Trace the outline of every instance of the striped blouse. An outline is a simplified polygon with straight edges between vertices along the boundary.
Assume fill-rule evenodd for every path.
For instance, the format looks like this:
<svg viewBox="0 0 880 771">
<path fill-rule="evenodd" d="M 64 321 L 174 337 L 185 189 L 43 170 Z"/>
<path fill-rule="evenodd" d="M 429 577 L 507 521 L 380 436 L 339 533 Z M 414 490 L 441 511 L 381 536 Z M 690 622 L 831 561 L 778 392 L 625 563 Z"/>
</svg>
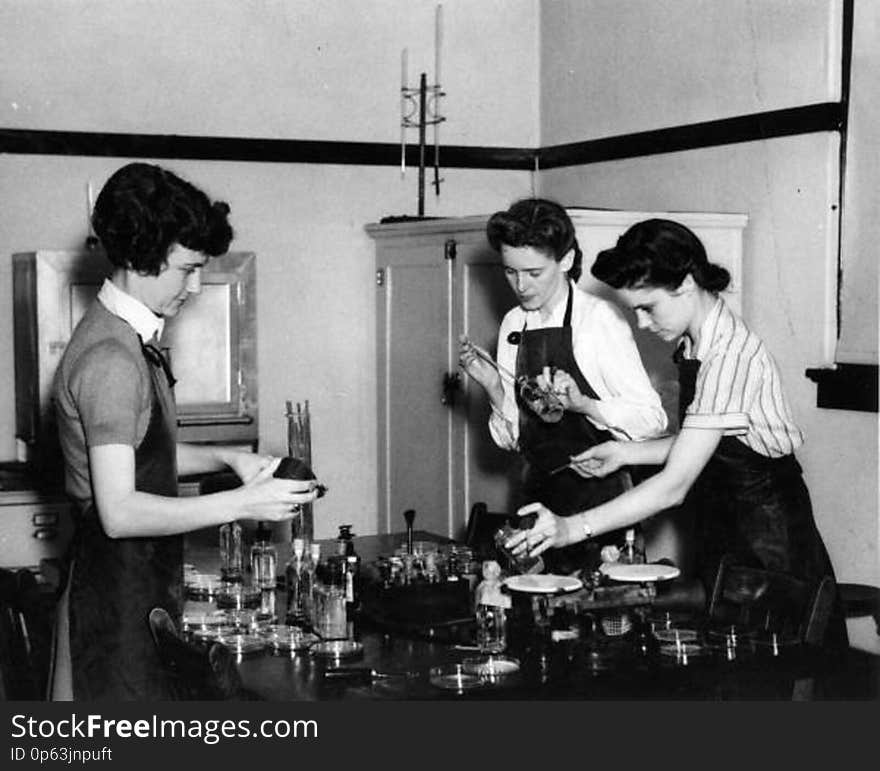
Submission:
<svg viewBox="0 0 880 771">
<path fill-rule="evenodd" d="M 793 421 L 791 411 L 783 391 L 778 367 L 764 344 L 726 304 L 720 297 L 702 324 L 698 349 L 694 351 L 688 338 L 684 338 L 684 357 L 699 359 L 701 363 L 697 376 L 694 399 L 686 411 L 682 428 L 721 428 L 725 435 L 732 435 L 759 454 L 775 458 L 790 454 L 804 442 L 803 433 Z"/>
</svg>

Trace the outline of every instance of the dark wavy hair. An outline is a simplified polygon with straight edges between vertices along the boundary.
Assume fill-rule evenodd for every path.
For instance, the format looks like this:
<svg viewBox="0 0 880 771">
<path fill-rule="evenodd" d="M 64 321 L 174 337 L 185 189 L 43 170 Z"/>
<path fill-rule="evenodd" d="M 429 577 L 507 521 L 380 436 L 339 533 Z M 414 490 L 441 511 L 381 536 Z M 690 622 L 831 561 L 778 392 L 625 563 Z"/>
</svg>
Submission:
<svg viewBox="0 0 880 771">
<path fill-rule="evenodd" d="M 559 263 L 570 250 L 574 249 L 574 258 L 568 277 L 575 282 L 579 279 L 582 269 L 582 252 L 576 238 L 574 225 L 564 208 L 554 201 L 536 198 L 518 200 L 506 210 L 497 212 L 490 217 L 486 229 L 487 237 L 494 250 L 499 251 L 502 245 L 514 247 L 529 246 L 544 252 Z"/>
<path fill-rule="evenodd" d="M 649 219 L 635 224 L 619 237 L 615 246 L 599 252 L 591 269 L 592 276 L 614 288 L 640 288 L 644 286 L 662 287 L 671 290 L 678 288 L 687 275 L 691 274 L 695 282 L 702 288 L 712 292 L 722 291 L 729 285 L 730 275 L 726 268 L 708 261 L 704 245 L 691 230 L 677 222 L 663 219 Z"/>
<path fill-rule="evenodd" d="M 111 263 L 117 267 L 131 269 L 145 275 L 158 275 L 166 263 L 168 253 L 175 243 L 208 256 L 216 256 L 226 252 L 233 237 L 233 230 L 227 219 L 230 209 L 224 201 L 211 202 L 205 193 L 173 173 L 156 165 L 141 163 L 131 163 L 119 169 L 108 179 L 97 198 L 92 216 L 93 227 Z"/>
</svg>

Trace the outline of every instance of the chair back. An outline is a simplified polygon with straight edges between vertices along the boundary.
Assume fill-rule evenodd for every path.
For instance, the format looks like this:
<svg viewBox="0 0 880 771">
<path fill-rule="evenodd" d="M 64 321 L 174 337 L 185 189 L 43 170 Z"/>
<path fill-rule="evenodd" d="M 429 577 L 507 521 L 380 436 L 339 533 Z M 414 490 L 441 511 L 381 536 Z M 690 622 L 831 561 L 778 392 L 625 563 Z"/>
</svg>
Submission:
<svg viewBox="0 0 880 771">
<path fill-rule="evenodd" d="M 210 643 L 189 642 L 180 636 L 171 618 L 165 609 L 156 606 L 149 614 L 149 625 L 161 661 L 169 681 L 172 697 L 176 700 L 229 700 L 243 698 L 241 679 L 232 653 L 224 644 L 215 641 Z"/>
<path fill-rule="evenodd" d="M 835 585 L 831 577 L 827 576 L 815 583 L 803 581 L 788 573 L 738 564 L 731 555 L 725 555 L 721 560 L 709 605 L 708 615 L 711 621 L 736 624 L 748 629 L 775 632 L 809 645 L 818 646 L 823 643 L 834 603 Z"/>
<path fill-rule="evenodd" d="M 465 545 L 473 550 L 475 558 L 479 560 L 490 559 L 498 559 L 494 542 L 494 533 L 511 520 L 510 514 L 498 512 L 489 512 L 487 506 L 484 502 L 475 502 L 471 509 L 466 527 L 465 538 Z"/>
<path fill-rule="evenodd" d="M 16 570 L 0 569 L 0 700 L 44 700 L 46 693 L 51 643 L 52 621 L 51 605 L 55 600 L 41 591 L 34 573 L 26 568 Z"/>
</svg>

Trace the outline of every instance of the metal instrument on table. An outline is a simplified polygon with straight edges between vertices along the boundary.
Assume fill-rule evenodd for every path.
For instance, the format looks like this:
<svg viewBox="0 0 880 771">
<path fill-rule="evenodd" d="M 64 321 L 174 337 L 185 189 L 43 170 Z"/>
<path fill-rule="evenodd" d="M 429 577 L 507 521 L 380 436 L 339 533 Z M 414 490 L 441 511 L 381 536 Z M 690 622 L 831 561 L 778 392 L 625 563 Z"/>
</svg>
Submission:
<svg viewBox="0 0 880 771">
<path fill-rule="evenodd" d="M 406 522 L 406 537 L 407 551 L 411 556 L 413 553 L 413 524 L 415 516 L 415 509 L 409 509 L 404 512 L 404 518 Z"/>
<path fill-rule="evenodd" d="M 339 682 L 365 684 L 370 684 L 376 681 L 385 681 L 397 679 L 408 679 L 416 677 L 418 673 L 408 671 L 394 672 L 383 672 L 367 667 L 333 667 L 322 670 L 325 679 Z"/>
</svg>

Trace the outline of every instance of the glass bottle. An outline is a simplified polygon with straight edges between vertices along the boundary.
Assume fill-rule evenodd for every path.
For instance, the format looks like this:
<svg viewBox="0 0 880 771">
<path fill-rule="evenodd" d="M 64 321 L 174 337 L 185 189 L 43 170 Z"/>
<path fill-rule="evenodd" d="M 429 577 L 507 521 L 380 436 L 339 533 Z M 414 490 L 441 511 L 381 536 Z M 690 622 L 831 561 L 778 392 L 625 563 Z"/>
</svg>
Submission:
<svg viewBox="0 0 880 771">
<path fill-rule="evenodd" d="M 260 522 L 257 528 L 255 540 L 250 551 L 250 562 L 254 586 L 263 591 L 276 589 L 276 575 L 277 555 L 275 547 L 271 542 L 271 534 L 265 524 Z"/>
<path fill-rule="evenodd" d="M 271 533 L 264 523 L 259 522 L 255 540 L 250 551 L 250 563 L 254 586 L 260 590 L 260 608 L 258 616 L 273 623 L 275 619 L 275 599 L 277 556 L 276 550 L 271 541 Z"/>
<path fill-rule="evenodd" d="M 618 562 L 622 564 L 642 564 L 646 562 L 645 552 L 642 547 L 637 544 L 635 530 L 632 528 L 625 530 L 624 542 L 620 550 L 620 554 Z"/>
<path fill-rule="evenodd" d="M 300 603 L 303 617 L 309 625 L 315 627 L 315 594 L 317 581 L 316 577 L 321 555 L 321 545 L 317 543 L 311 543 L 308 556 L 303 561 L 300 576 Z"/>
<path fill-rule="evenodd" d="M 288 594 L 287 601 L 286 624 L 300 626 L 307 620 L 301 595 L 302 586 L 301 573 L 303 565 L 304 551 L 304 539 L 298 537 L 293 539 L 292 546 L 292 555 L 285 568 L 286 585 Z"/>
<path fill-rule="evenodd" d="M 236 520 L 222 525 L 219 529 L 219 544 L 221 568 L 221 579 L 226 582 L 241 583 L 243 575 L 242 566 L 242 531 L 241 526 Z"/>
<path fill-rule="evenodd" d="M 505 545 L 506 541 L 519 531 L 507 524 L 498 529 L 494 536 L 495 545 L 499 553 L 504 557 L 508 570 L 513 573 L 526 574 L 536 574 L 544 571 L 544 562 L 540 556 L 531 557 L 526 554 L 515 556 Z"/>
<path fill-rule="evenodd" d="M 506 647 L 506 632 L 507 610 L 511 605 L 510 597 L 502 593 L 500 579 L 501 569 L 499 563 L 493 560 L 484 561 L 482 569 L 483 579 L 477 587 L 474 594 L 476 625 L 476 643 L 481 652 L 485 654 L 501 653 Z"/>
</svg>

